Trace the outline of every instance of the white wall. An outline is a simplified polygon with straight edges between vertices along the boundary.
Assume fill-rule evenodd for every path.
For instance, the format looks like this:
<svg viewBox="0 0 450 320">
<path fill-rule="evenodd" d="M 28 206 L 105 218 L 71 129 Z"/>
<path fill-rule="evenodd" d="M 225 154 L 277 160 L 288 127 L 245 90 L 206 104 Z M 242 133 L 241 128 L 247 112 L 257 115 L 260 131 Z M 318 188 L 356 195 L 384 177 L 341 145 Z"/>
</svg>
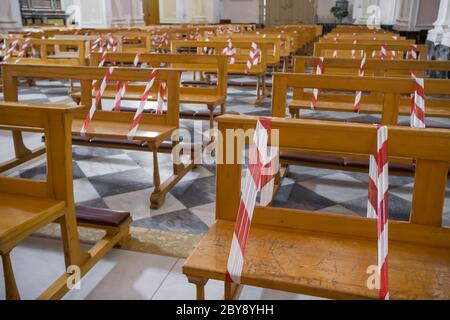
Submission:
<svg viewBox="0 0 450 320">
<path fill-rule="evenodd" d="M 222 4 L 220 19 L 227 19 L 232 20 L 233 23 L 259 23 L 260 17 L 260 0 L 221 0 Z"/>
</svg>

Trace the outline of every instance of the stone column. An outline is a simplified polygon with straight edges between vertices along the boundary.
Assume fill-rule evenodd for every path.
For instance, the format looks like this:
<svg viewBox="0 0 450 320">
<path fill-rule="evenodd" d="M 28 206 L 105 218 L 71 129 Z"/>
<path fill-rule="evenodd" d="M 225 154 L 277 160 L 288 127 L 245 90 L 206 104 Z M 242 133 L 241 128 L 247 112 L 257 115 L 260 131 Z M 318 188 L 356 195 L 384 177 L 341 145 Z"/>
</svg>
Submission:
<svg viewBox="0 0 450 320">
<path fill-rule="evenodd" d="M 428 34 L 427 41 L 433 42 L 435 45 L 439 44 L 443 42 L 444 34 L 449 31 L 450 19 L 450 0 L 441 0 L 439 8 L 439 12 L 438 17 L 435 23 L 433 24 L 434 28 L 430 30 Z"/>
<path fill-rule="evenodd" d="M 19 0 L 0 0 L 0 33 L 6 33 L 9 31 L 19 31 L 22 27 L 22 21 L 19 4 Z"/>
<path fill-rule="evenodd" d="M 100 28 L 121 27 L 125 27 L 139 25 L 144 25 L 144 19 L 142 0 L 132 0 L 128 1 L 118 0 L 99 0 L 95 1 L 89 0 L 80 0 L 80 26 L 87 28 Z"/>
<path fill-rule="evenodd" d="M 396 23 L 394 27 L 395 30 L 400 31 L 415 32 L 423 30 L 430 30 L 433 26 L 433 22 L 435 22 L 438 15 L 439 10 L 439 6 L 440 0 L 403 0 L 402 5 L 400 11 L 400 16 Z"/>
<path fill-rule="evenodd" d="M 203 0 L 192 0 L 192 15 L 191 22 L 200 24 L 203 23 L 207 23 L 208 21 L 206 14 L 206 11 L 207 1 Z"/>
<path fill-rule="evenodd" d="M 401 0 L 401 4 L 399 14 L 399 16 L 395 24 L 394 29 L 400 31 L 407 31 L 409 28 L 410 23 L 409 22 L 410 14 L 411 10 L 412 0 Z"/>
</svg>

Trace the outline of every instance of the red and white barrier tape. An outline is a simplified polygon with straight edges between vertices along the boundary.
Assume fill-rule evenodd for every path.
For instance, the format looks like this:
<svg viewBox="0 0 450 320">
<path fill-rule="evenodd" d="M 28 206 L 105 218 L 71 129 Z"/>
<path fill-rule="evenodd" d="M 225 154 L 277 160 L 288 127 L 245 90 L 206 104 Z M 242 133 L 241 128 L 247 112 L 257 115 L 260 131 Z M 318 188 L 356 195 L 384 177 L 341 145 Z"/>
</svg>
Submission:
<svg viewBox="0 0 450 320">
<path fill-rule="evenodd" d="M 116 94 L 113 111 L 114 110 L 116 112 L 120 111 L 121 102 L 123 99 L 129 86 L 129 81 L 118 81 L 117 89 Z M 138 66 L 140 59 L 141 53 L 137 53 L 134 59 L 133 65 L 136 67 Z"/>
<path fill-rule="evenodd" d="M 388 225 L 389 221 L 388 206 L 389 175 L 388 170 L 389 165 L 388 160 L 388 130 L 387 126 L 380 126 L 378 129 L 377 140 L 378 148 L 376 160 L 377 164 L 378 176 L 377 187 L 378 193 L 377 206 L 378 226 L 378 272 L 380 279 L 380 283 L 379 298 L 385 300 L 389 299 L 388 265 Z"/>
<path fill-rule="evenodd" d="M 279 156 L 279 149 L 274 147 L 268 148 L 269 154 L 261 175 L 260 196 L 260 206 L 268 207 L 272 204 L 274 192 L 276 176 L 280 169 Z"/>
<path fill-rule="evenodd" d="M 18 64 L 23 57 L 25 56 L 26 52 L 27 49 L 30 44 L 30 43 L 32 39 L 30 38 L 26 38 L 22 46 L 21 47 L 16 60 L 15 60 L 14 64 Z"/>
<path fill-rule="evenodd" d="M 418 46 L 415 44 L 413 44 L 410 51 L 408 51 L 408 60 L 418 60 Z"/>
<path fill-rule="evenodd" d="M 362 95 L 362 91 L 357 91 L 356 93 L 354 106 L 354 110 L 357 114 L 360 111 Z M 366 56 L 365 53 L 361 61 L 360 67 L 358 72 L 358 76 L 360 77 L 364 77 L 365 76 L 366 62 Z"/>
<path fill-rule="evenodd" d="M 128 139 L 133 139 L 137 132 L 147 100 L 151 92 L 151 90 L 153 86 L 158 75 L 158 70 L 155 69 L 151 72 L 149 80 L 144 91 L 140 104 L 136 112 L 131 126 L 128 135 Z"/>
<path fill-rule="evenodd" d="M 222 54 L 230 57 L 230 64 L 235 64 L 236 60 L 236 50 L 233 46 L 231 39 L 229 39 L 227 40 L 228 44 L 227 47 L 223 49 Z"/>
<path fill-rule="evenodd" d="M 158 89 L 157 98 L 156 114 L 163 114 L 163 112 L 165 108 L 165 104 L 164 100 L 166 95 L 166 83 L 161 82 Z"/>
<path fill-rule="evenodd" d="M 101 43 L 103 40 L 101 36 L 99 35 L 94 41 L 91 47 L 91 52 L 95 50 L 96 49 L 98 48 L 96 47 L 101 47 Z"/>
<path fill-rule="evenodd" d="M 415 81 L 415 91 L 412 96 L 411 111 L 411 124 L 410 124 L 412 128 L 426 128 L 425 119 L 425 86 L 423 78 L 417 78 L 413 73 L 412 76 Z"/>
<path fill-rule="evenodd" d="M 389 179 L 388 166 L 388 128 L 385 126 L 377 126 L 377 152 L 376 156 L 370 156 L 369 181 L 369 190 L 367 218 L 377 219 L 378 239 L 378 273 L 380 286 L 379 291 L 379 298 L 383 300 L 389 300 L 388 265 L 388 224 L 389 220 L 388 207 L 388 185 Z"/>
<path fill-rule="evenodd" d="M 382 45 L 381 48 L 380 57 L 382 60 L 386 59 L 387 53 L 387 49 L 385 45 Z"/>
<path fill-rule="evenodd" d="M 265 118 L 259 118 L 256 129 L 250 148 L 250 161 L 242 188 L 241 199 L 237 216 L 233 238 L 227 264 L 226 281 L 233 283 L 240 283 L 244 262 L 244 258 L 254 210 L 256 205 L 257 193 L 261 188 L 261 184 L 263 169 L 265 165 L 264 161 L 267 156 L 269 132 L 270 132 L 271 119 Z"/>
<path fill-rule="evenodd" d="M 86 133 L 92 120 L 96 110 L 99 105 L 101 101 L 101 98 L 114 71 L 114 70 L 113 66 L 107 70 L 105 77 L 103 79 L 94 101 L 91 107 L 80 132 L 81 136 L 84 136 Z"/>
<path fill-rule="evenodd" d="M 260 60 L 261 56 L 261 52 L 256 43 L 253 42 L 250 48 L 249 54 L 249 58 L 246 64 L 245 69 L 245 74 L 249 75 L 253 66 L 258 64 Z"/>
<path fill-rule="evenodd" d="M 313 91 L 313 95 L 311 103 L 311 109 L 314 110 L 317 108 L 317 104 L 318 100 L 319 90 L 318 88 L 314 88 Z M 316 74 L 319 75 L 323 75 L 324 73 L 324 59 L 325 58 L 321 57 L 319 58 L 319 62 L 317 66 Z"/>
<path fill-rule="evenodd" d="M 378 126 L 377 133 L 377 156 L 370 156 L 369 181 L 369 187 L 368 206 L 367 217 L 373 219 L 377 219 L 378 237 L 378 274 L 380 281 L 379 298 L 383 300 L 389 299 L 388 268 L 388 180 L 388 157 L 387 153 L 388 137 L 388 130 L 386 126 Z"/>
</svg>

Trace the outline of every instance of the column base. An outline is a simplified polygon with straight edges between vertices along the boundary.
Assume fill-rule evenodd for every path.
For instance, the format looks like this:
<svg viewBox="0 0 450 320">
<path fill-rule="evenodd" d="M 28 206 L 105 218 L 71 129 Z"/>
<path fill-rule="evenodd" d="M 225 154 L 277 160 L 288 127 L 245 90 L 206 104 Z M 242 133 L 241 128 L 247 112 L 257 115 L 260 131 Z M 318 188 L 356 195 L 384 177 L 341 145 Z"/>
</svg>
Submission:
<svg viewBox="0 0 450 320">
<path fill-rule="evenodd" d="M 201 16 L 197 16 L 199 17 L 192 17 L 191 22 L 197 24 L 207 23 L 208 22 L 207 17 Z"/>
</svg>

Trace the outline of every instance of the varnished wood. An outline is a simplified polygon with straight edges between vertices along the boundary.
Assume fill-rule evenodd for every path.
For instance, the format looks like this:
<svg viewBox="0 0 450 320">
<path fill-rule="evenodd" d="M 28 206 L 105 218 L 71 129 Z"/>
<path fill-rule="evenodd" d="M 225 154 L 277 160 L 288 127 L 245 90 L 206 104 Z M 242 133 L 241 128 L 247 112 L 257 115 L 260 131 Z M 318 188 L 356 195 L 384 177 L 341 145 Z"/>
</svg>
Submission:
<svg viewBox="0 0 450 320">
<path fill-rule="evenodd" d="M 378 291 L 369 289 L 367 284 L 370 274 L 366 273 L 370 266 L 377 266 L 377 220 L 336 214 L 277 208 L 256 207 L 246 252 L 241 284 L 261 287 L 335 299 L 378 299 Z M 390 291 L 392 299 L 450 299 L 450 288 L 447 284 L 450 273 L 450 230 L 437 223 L 443 214 L 442 206 L 446 180 L 450 159 L 450 131 L 427 129 L 420 130 L 391 126 L 389 130 L 389 155 L 393 157 L 417 159 L 418 167 L 413 202 L 417 204 L 416 211 L 422 213 L 408 222 L 391 221 L 389 227 L 389 261 Z M 217 165 L 217 177 L 216 222 L 183 266 L 183 273 L 190 278 L 212 279 L 225 281 L 227 260 L 240 200 L 242 166 L 236 163 L 242 154 L 236 152 L 231 162 Z M 377 129 L 372 125 L 349 124 L 311 120 L 281 119 L 273 118 L 270 130 L 280 130 L 280 148 L 295 151 L 341 152 L 350 156 L 357 154 L 366 155 L 375 154 Z M 221 116 L 219 120 L 219 129 L 224 135 L 226 130 L 255 129 L 256 117 Z M 219 159 L 224 156 L 224 150 L 231 140 L 224 140 L 217 151 Z M 231 296 L 232 285 L 226 284 L 227 297 Z M 439 181 L 435 187 L 431 187 L 432 181 Z M 424 192 L 427 187 L 431 188 L 430 192 Z M 431 175 L 425 179 L 426 172 Z"/>
</svg>

